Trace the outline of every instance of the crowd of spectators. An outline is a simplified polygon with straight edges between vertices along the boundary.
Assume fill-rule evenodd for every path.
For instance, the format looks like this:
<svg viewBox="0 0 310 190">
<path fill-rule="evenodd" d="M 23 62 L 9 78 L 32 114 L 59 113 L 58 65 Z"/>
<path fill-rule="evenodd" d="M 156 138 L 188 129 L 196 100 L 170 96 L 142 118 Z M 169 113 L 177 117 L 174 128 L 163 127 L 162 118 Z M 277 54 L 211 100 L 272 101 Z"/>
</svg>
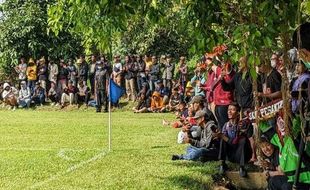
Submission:
<svg viewBox="0 0 310 190">
<path fill-rule="evenodd" d="M 59 60 L 59 64 L 54 60 L 46 60 L 42 58 L 38 60 L 21 58 L 15 70 L 18 74 L 18 83 L 14 84 L 6 82 L 1 84 L 1 99 L 9 109 L 28 108 L 33 105 L 42 106 L 48 103 L 54 106 L 83 105 L 96 107 L 96 112 L 108 111 L 108 88 L 109 80 L 113 79 L 115 83 L 126 88 L 126 101 L 136 102 L 132 109 L 134 113 L 156 112 L 174 112 L 177 118 L 175 122 L 163 120 L 163 125 L 181 129 L 178 135 L 178 143 L 185 143 L 189 144 L 185 154 L 172 155 L 172 160 L 199 160 L 204 162 L 212 160 L 220 160 L 221 164 L 219 169 L 222 174 L 227 170 L 226 160 L 239 164 L 239 173 L 241 177 L 247 177 L 246 164 L 269 165 L 265 171 L 270 189 L 289 189 L 292 181 L 281 164 L 282 147 L 272 142 L 273 135 L 278 135 L 280 121 L 278 117 L 271 117 L 265 120 L 265 128 L 261 129 L 258 124 L 249 119 L 249 112 L 253 111 L 255 107 L 254 100 L 257 99 L 260 107 L 282 99 L 281 87 L 283 75 L 287 74 L 290 84 L 290 90 L 293 94 L 303 86 L 308 86 L 310 75 L 304 63 L 299 60 L 292 60 L 293 70 L 285 69 L 283 62 L 283 55 L 275 52 L 270 58 L 270 62 L 264 62 L 257 66 L 257 92 L 253 88 L 253 81 L 249 65 L 249 58 L 245 56 L 241 57 L 237 64 L 232 64 L 228 55 L 228 48 L 224 45 L 214 47 L 212 52 L 207 53 L 198 61 L 192 73 L 189 68 L 185 57 L 181 56 L 177 64 L 170 55 L 157 56 L 126 55 L 123 61 L 120 55 L 115 55 L 110 63 L 105 56 L 92 55 L 88 64 L 82 55 L 76 60 Z M 294 118 L 298 120 L 300 113 L 300 99 L 292 94 L 290 111 Z M 309 170 L 306 170 L 306 177 L 302 178 L 301 184 L 309 188 L 310 179 Z M 256 152 L 262 152 L 261 156 L 257 156 Z M 298 145 L 298 138 L 294 138 L 295 142 Z M 117 102 L 113 107 L 120 107 Z M 304 162 L 305 168 L 310 163 Z M 309 161 L 309 154 L 305 154 Z M 300 138 L 300 130 L 297 134 Z M 255 138 L 260 140 L 255 142 Z"/>
</svg>

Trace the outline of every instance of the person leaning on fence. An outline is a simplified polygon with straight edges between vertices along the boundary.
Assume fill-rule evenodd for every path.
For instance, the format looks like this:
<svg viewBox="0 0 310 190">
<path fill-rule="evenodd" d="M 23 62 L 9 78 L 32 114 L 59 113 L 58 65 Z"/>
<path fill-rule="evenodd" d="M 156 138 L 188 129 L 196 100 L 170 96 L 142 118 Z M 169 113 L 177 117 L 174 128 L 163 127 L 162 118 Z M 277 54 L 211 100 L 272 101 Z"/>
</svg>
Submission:
<svg viewBox="0 0 310 190">
<path fill-rule="evenodd" d="M 213 138 L 213 133 L 217 128 L 217 127 L 214 121 L 210 119 L 210 115 L 204 111 L 202 110 L 201 110 L 195 113 L 194 119 L 196 120 L 197 126 L 201 127 L 201 131 L 200 135 L 201 136 L 196 139 L 190 138 L 189 136 L 185 136 L 184 138 L 184 142 L 190 144 L 187 148 L 185 154 L 183 155 L 174 155 L 172 156 L 172 160 L 194 160 L 208 161 L 217 160 L 219 151 L 218 146 L 219 144 L 217 139 Z"/>
</svg>

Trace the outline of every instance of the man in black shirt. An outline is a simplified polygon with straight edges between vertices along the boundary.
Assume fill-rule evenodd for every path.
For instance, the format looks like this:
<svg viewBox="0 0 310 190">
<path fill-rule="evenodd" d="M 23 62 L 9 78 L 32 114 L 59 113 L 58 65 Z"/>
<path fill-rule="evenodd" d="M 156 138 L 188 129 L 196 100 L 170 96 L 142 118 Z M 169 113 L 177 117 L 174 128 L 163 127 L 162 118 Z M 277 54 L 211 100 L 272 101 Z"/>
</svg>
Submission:
<svg viewBox="0 0 310 190">
<path fill-rule="evenodd" d="M 104 63 L 104 62 L 99 61 L 96 63 L 95 70 L 95 90 L 96 108 L 96 112 L 101 112 L 101 108 L 103 103 L 105 107 L 104 110 L 106 113 L 108 110 L 108 103 L 107 90 L 109 75 L 109 67 L 108 63 Z"/>
<path fill-rule="evenodd" d="M 266 64 L 262 64 L 257 68 L 259 68 L 258 85 L 258 91 L 257 96 L 261 98 L 262 99 L 262 103 L 268 103 L 272 101 L 273 100 L 278 99 L 282 97 L 281 88 L 282 82 L 282 78 L 279 72 L 273 68 L 271 67 L 270 63 Z"/>
<path fill-rule="evenodd" d="M 238 68 L 239 70 L 233 77 L 230 81 L 226 81 L 224 77 L 226 73 L 222 71 L 222 76 L 223 78 L 221 82 L 224 91 L 230 91 L 235 90 L 235 95 L 236 101 L 239 106 L 243 112 L 249 109 L 253 108 L 253 102 L 252 83 L 252 79 L 249 72 L 248 66 L 247 57 L 241 57 L 239 61 Z"/>
</svg>

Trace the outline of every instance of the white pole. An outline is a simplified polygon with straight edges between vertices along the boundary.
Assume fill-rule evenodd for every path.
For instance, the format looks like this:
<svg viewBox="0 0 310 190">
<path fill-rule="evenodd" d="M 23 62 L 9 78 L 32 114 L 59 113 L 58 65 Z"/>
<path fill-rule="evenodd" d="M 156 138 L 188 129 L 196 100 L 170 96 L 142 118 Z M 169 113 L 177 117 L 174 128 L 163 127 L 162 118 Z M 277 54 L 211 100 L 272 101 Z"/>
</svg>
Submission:
<svg viewBox="0 0 310 190">
<path fill-rule="evenodd" d="M 111 94 L 110 90 L 111 80 L 109 77 L 109 85 L 108 89 L 109 97 L 109 117 L 108 132 L 108 151 L 111 151 L 111 103 L 110 92 Z"/>
<path fill-rule="evenodd" d="M 107 150 L 111 151 L 111 101 L 109 101 L 109 124 L 108 128 L 110 129 L 108 129 L 109 135 L 109 140 L 108 145 L 109 143 L 109 149 Z"/>
</svg>

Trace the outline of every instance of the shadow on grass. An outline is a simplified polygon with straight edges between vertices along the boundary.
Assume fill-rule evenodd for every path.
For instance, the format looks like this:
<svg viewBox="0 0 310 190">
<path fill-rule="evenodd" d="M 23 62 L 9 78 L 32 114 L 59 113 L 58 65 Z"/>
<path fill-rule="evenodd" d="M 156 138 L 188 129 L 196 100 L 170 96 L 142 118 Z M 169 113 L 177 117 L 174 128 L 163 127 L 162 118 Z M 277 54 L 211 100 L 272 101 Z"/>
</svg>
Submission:
<svg viewBox="0 0 310 190">
<path fill-rule="evenodd" d="M 167 148 L 171 146 L 163 145 L 159 145 L 155 146 L 152 146 L 151 149 L 154 149 Z"/>
<path fill-rule="evenodd" d="M 207 190 L 211 189 L 211 183 L 207 183 L 202 180 L 196 179 L 190 176 L 184 175 L 177 175 L 179 176 L 174 176 L 166 178 L 165 180 L 168 180 L 170 184 L 174 184 L 173 185 L 182 189 L 192 189 L 190 190 L 196 189 L 203 190 Z"/>
</svg>

